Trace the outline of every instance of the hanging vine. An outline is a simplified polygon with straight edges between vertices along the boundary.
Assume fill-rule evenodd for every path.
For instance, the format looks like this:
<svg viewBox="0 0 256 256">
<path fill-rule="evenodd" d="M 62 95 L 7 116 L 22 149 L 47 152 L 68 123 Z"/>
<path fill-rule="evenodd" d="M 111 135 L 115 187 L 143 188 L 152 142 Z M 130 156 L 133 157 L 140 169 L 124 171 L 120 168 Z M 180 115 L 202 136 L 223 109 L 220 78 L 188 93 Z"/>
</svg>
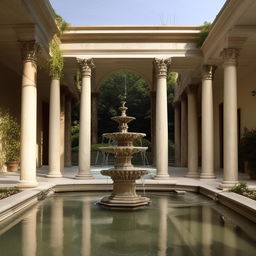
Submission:
<svg viewBox="0 0 256 256">
<path fill-rule="evenodd" d="M 50 52 L 50 56 L 48 60 L 48 64 L 49 72 L 50 76 L 55 77 L 53 78 L 59 79 L 61 78 L 63 74 L 64 62 L 62 53 L 60 49 L 60 37 L 63 32 L 68 28 L 69 24 L 65 21 L 63 19 L 61 16 L 55 13 L 55 21 L 57 26 L 59 30 L 59 32 L 54 35 L 49 45 Z"/>
</svg>

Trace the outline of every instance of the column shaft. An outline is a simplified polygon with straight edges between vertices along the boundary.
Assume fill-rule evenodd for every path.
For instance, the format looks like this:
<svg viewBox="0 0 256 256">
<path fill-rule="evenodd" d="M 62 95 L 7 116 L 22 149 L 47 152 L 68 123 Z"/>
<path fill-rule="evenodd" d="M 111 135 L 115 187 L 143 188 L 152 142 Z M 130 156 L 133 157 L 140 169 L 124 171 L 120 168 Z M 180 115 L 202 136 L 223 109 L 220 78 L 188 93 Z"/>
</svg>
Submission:
<svg viewBox="0 0 256 256">
<path fill-rule="evenodd" d="M 79 145 L 79 172 L 76 178 L 79 179 L 92 179 L 93 177 L 90 170 L 91 152 L 91 70 L 93 66 L 93 60 L 81 60 L 80 62 L 82 78 L 82 84 L 80 104 L 80 122 Z"/>
<path fill-rule="evenodd" d="M 53 77 L 51 83 L 50 91 L 50 95 L 49 128 L 49 171 L 47 177 L 55 178 L 56 177 L 62 177 L 60 166 L 60 82 L 59 78 L 57 78 Z"/>
<path fill-rule="evenodd" d="M 179 167 L 181 164 L 181 118 L 180 101 L 178 104 L 178 102 L 174 104 L 174 108 L 175 122 L 174 120 L 175 130 L 174 128 L 175 132 L 175 165 Z"/>
<path fill-rule="evenodd" d="M 188 171 L 186 175 L 188 177 L 199 177 L 198 168 L 198 124 L 197 119 L 198 115 L 197 108 L 197 86 L 195 85 L 190 85 L 188 88 Z"/>
<path fill-rule="evenodd" d="M 37 120 L 37 87 L 36 83 L 37 65 L 37 59 L 38 45 L 33 42 L 23 42 L 22 45 L 23 65 L 22 88 L 21 113 L 21 163 L 20 182 L 19 187 L 37 187 L 36 174 L 36 142 Z"/>
<path fill-rule="evenodd" d="M 187 106 L 187 96 L 185 95 L 183 95 L 181 101 L 181 165 L 182 167 L 186 167 L 187 166 L 188 148 L 188 129 L 187 125 L 188 121 Z"/>
<path fill-rule="evenodd" d="M 156 161 L 155 162 L 156 146 L 155 148 L 156 140 L 156 92 L 152 91 L 151 94 L 151 153 L 152 165 L 155 165 Z"/>
<path fill-rule="evenodd" d="M 92 109 L 91 113 L 92 113 L 91 123 L 92 127 L 92 141 L 91 139 L 92 144 L 97 144 L 98 142 L 98 102 L 99 94 L 97 92 L 93 92 L 95 93 L 92 93 L 91 101 L 92 99 L 91 105 Z"/>
<path fill-rule="evenodd" d="M 223 51 L 224 63 L 224 166 L 223 181 L 221 185 L 222 188 L 228 188 L 239 182 L 238 181 L 238 150 L 237 127 L 237 82 L 236 59 L 239 52 L 235 49 L 226 49 Z"/>
<path fill-rule="evenodd" d="M 203 66 L 202 90 L 202 169 L 200 177 L 202 179 L 212 179 L 216 178 L 214 174 L 214 133 L 213 128 L 214 130 L 213 123 L 213 102 L 212 81 L 213 77 L 216 67 L 208 65 Z"/>
<path fill-rule="evenodd" d="M 169 179 L 168 168 L 168 126 L 167 103 L 167 68 L 168 62 L 163 60 L 155 60 L 157 75 L 156 98 L 156 162 L 157 174 L 154 179 Z"/>
<path fill-rule="evenodd" d="M 65 91 L 63 90 L 61 90 L 60 103 L 60 169 L 62 173 L 64 172 L 65 158 L 65 128 L 66 130 L 65 123 L 65 100 L 66 102 Z"/>
<path fill-rule="evenodd" d="M 66 167 L 72 166 L 72 151 L 71 142 L 71 122 L 72 122 L 71 118 L 71 114 L 72 110 L 71 101 L 70 97 L 67 97 L 66 95 L 65 110 L 65 166 L 68 166 Z"/>
</svg>

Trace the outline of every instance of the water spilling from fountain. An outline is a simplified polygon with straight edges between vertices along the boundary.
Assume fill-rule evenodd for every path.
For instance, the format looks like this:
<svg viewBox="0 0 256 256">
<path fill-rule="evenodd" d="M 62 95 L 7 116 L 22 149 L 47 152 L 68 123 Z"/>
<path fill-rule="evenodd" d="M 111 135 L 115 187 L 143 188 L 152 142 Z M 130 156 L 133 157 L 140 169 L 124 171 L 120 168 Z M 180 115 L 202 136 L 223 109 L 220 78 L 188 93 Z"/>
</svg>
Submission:
<svg viewBox="0 0 256 256">
<path fill-rule="evenodd" d="M 100 147 L 99 149 L 104 152 L 114 154 L 116 159 L 114 168 L 106 170 L 102 170 L 101 174 L 105 176 L 110 176 L 113 181 L 113 190 L 111 195 L 103 198 L 100 202 L 100 204 L 108 207 L 115 208 L 130 207 L 132 208 L 150 204 L 150 199 L 146 197 L 139 196 L 136 192 L 136 181 L 148 173 L 147 170 L 136 168 L 132 165 L 132 158 L 135 153 L 144 152 L 147 150 L 147 147 L 141 147 L 133 146 L 134 140 L 139 139 L 147 135 L 143 133 L 128 132 L 128 123 L 134 120 L 136 118 L 126 115 L 127 107 L 125 106 L 126 102 L 122 101 L 119 110 L 121 111 L 121 115 L 110 118 L 115 121 L 119 124 L 119 132 L 110 133 L 106 133 L 101 136 L 106 138 L 115 140 L 118 144 L 116 146 Z"/>
</svg>

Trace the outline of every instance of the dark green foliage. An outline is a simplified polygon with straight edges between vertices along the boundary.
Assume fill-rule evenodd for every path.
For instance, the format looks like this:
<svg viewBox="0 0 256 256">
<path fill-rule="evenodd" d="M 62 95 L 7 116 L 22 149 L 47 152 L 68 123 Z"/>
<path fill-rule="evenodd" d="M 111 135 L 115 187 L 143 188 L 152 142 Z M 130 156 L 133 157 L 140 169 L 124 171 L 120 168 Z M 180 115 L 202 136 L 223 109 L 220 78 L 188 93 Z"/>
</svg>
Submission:
<svg viewBox="0 0 256 256">
<path fill-rule="evenodd" d="M 248 168 L 251 172 L 252 171 L 256 172 L 256 129 L 252 129 L 252 130 L 245 129 L 241 141 L 240 139 L 239 148 L 239 164 L 242 165 L 246 160 L 248 163 Z"/>
<path fill-rule="evenodd" d="M 203 25 L 202 24 L 199 36 L 197 43 L 197 47 L 201 47 L 203 44 L 205 40 L 208 35 L 212 24 L 210 22 L 206 22 L 206 20 Z"/>
<path fill-rule="evenodd" d="M 239 183 L 237 184 L 230 189 L 230 193 L 231 192 L 237 193 L 242 195 L 244 192 L 248 192 L 248 187 L 246 183 Z"/>
<path fill-rule="evenodd" d="M 151 152 L 151 142 L 148 140 L 144 138 L 143 138 L 139 140 L 135 140 L 134 142 L 134 146 L 143 147 L 148 147 L 147 151 L 150 152 Z"/>
<path fill-rule="evenodd" d="M 15 194 L 19 193 L 20 191 L 18 188 L 14 187 L 8 187 L 6 188 L 0 188 L 0 200 L 8 197 Z"/>
<path fill-rule="evenodd" d="M 142 78 L 139 77 L 130 73 L 121 72 L 111 76 L 108 80 L 106 80 L 100 89 L 99 110 L 98 108 L 99 120 L 99 135 L 103 134 L 101 133 L 117 131 L 118 129 L 117 123 L 111 120 L 111 117 L 115 116 L 120 114 L 119 109 L 120 105 L 120 101 L 124 99 L 124 93 L 125 77 L 126 75 L 127 91 L 127 104 L 128 109 L 127 114 L 136 117 L 136 120 L 135 120 L 129 124 L 129 131 L 133 131 L 142 132 L 146 133 L 148 138 L 150 138 L 150 92 L 149 87 Z"/>
</svg>

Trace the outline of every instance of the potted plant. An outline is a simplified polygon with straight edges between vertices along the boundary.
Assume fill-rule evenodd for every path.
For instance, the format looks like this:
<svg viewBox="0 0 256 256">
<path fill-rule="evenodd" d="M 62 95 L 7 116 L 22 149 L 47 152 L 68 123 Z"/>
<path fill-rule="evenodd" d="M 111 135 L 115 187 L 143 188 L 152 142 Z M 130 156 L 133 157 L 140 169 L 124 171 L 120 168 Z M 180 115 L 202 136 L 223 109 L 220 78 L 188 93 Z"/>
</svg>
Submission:
<svg viewBox="0 0 256 256">
<path fill-rule="evenodd" d="M 239 161 L 240 165 L 246 166 L 245 170 L 246 169 L 248 170 L 249 174 L 252 179 L 256 179 L 256 129 L 248 130 L 249 129 L 244 129 L 244 133 L 239 144 Z"/>
<path fill-rule="evenodd" d="M 7 171 L 16 171 L 18 170 L 20 155 L 20 126 L 15 118 L 7 111 L 3 112 L 4 111 L 0 111 L 0 141 L 2 149 L 1 152 L 2 158 L 4 159 L 7 166 Z"/>
</svg>

